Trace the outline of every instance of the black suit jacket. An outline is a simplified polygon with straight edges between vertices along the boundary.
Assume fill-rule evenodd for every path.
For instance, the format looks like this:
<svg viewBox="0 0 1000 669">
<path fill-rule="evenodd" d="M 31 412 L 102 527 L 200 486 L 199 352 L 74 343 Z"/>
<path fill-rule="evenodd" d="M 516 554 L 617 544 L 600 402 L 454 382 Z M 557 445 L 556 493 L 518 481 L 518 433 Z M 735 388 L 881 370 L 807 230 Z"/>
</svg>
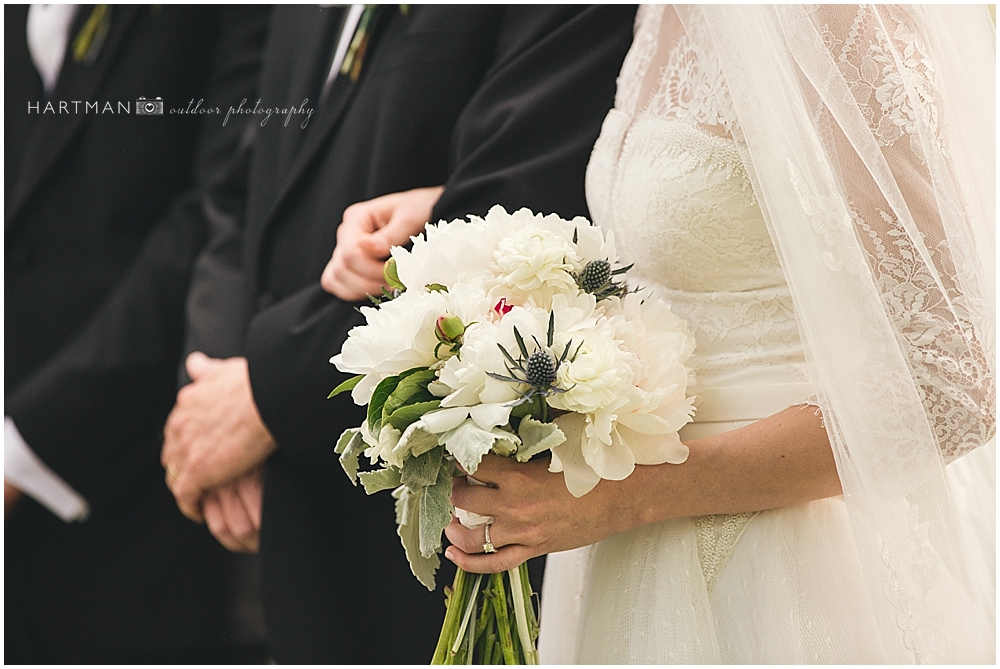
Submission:
<svg viewBox="0 0 1000 669">
<path fill-rule="evenodd" d="M 225 173 L 236 156 L 243 121 L 169 112 L 204 98 L 210 106 L 226 104 L 255 92 L 268 8 L 121 7 L 112 7 L 108 31 L 91 58 L 76 60 L 70 46 L 55 90 L 47 100 L 29 55 L 25 27 L 28 6 L 5 6 L 5 411 L 40 458 L 92 503 L 89 521 L 67 525 L 27 499 L 5 525 L 6 621 L 21 626 L 7 636 L 7 650 L 30 646 L 21 661 L 109 662 L 158 652 L 232 646 L 230 558 L 202 528 L 190 524 L 179 514 L 165 485 L 158 458 L 162 427 L 176 390 L 175 371 L 182 347 L 184 298 L 192 264 L 206 237 L 201 197 Z M 136 115 L 137 97 L 164 98 L 163 116 Z M 71 31 L 71 45 L 94 6 L 81 6 Z"/>
<path fill-rule="evenodd" d="M 446 184 L 434 219 L 485 213 L 494 204 L 571 216 L 587 214 L 583 187 L 585 166 L 603 118 L 613 102 L 615 79 L 631 39 L 633 7 L 411 5 L 407 15 L 391 4 L 378 9 L 359 80 L 338 77 L 303 132 L 296 117 L 287 127 L 271 120 L 256 131 L 242 225 L 217 229 L 215 257 L 202 258 L 192 294 L 192 346 L 216 355 L 247 355 L 254 398 L 279 447 L 267 464 L 261 553 L 265 615 L 275 657 L 280 662 L 425 663 L 431 655 L 444 612 L 442 590 L 430 594 L 412 577 L 395 533 L 392 499 L 387 494 L 369 498 L 347 481 L 331 449 L 342 429 L 360 424 L 364 413 L 345 396 L 327 402 L 326 394 L 344 378 L 327 362 L 360 319 L 354 307 L 322 292 L 317 281 L 336 241 L 336 229 L 345 208 L 355 202 L 414 187 Z M 305 97 L 314 103 L 335 43 L 341 10 L 284 6 L 276 10 L 259 89 L 265 106 L 299 106 Z M 206 305 L 240 305 L 243 315 L 226 336 Z M 199 322 L 218 339 L 198 337 Z M 210 277 L 242 277 L 212 284 Z M 446 569 L 438 581 L 451 581 Z"/>
</svg>

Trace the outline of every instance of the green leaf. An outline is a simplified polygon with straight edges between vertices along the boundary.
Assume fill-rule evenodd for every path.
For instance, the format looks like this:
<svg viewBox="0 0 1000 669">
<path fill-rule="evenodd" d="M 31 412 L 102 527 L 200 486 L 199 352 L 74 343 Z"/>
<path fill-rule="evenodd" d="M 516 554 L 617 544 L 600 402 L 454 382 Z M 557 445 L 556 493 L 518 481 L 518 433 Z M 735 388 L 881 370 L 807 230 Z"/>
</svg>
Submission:
<svg viewBox="0 0 1000 669">
<path fill-rule="evenodd" d="M 434 400 L 408 404 L 394 411 L 385 420 L 395 428 L 402 431 L 412 423 L 420 419 L 423 415 L 429 411 L 439 408 L 441 399 L 432 399 Z"/>
<path fill-rule="evenodd" d="M 331 399 L 336 396 L 344 392 L 352 391 L 359 382 L 365 378 L 365 375 L 361 374 L 350 378 L 340 384 L 329 394 L 327 399 Z"/>
<path fill-rule="evenodd" d="M 441 469 L 441 461 L 443 453 L 443 448 L 435 448 L 418 457 L 411 457 L 404 460 L 401 473 L 401 483 L 409 488 L 411 492 L 421 488 L 435 484 L 438 478 L 438 474 Z"/>
<path fill-rule="evenodd" d="M 435 586 L 434 574 L 441 563 L 436 553 L 426 556 L 422 555 L 420 548 L 420 511 L 423 489 L 417 493 L 410 493 L 405 486 L 401 486 L 392 493 L 396 500 L 397 533 L 403 546 L 413 574 L 429 590 L 433 591 Z"/>
<path fill-rule="evenodd" d="M 546 423 L 538 421 L 530 417 L 525 417 L 521 422 L 518 428 L 518 435 L 521 439 L 521 445 L 516 454 L 516 459 L 521 462 L 526 462 L 534 455 L 548 450 L 564 442 L 566 438 L 564 434 L 555 423 Z"/>
<path fill-rule="evenodd" d="M 381 426 L 383 408 L 386 401 L 399 384 L 400 376 L 392 376 L 384 379 L 378 384 L 373 392 L 368 408 L 367 417 L 369 429 L 372 435 L 377 435 Z"/>
<path fill-rule="evenodd" d="M 401 475 L 400 470 L 393 468 L 384 469 L 367 472 L 362 472 L 358 475 L 361 482 L 364 487 L 366 494 L 370 495 L 385 489 L 395 488 L 399 486 L 401 481 Z"/>
<path fill-rule="evenodd" d="M 452 479 L 439 465 L 436 483 L 425 488 L 422 497 L 419 517 L 420 521 L 419 541 L 421 555 L 426 558 L 437 554 L 441 549 L 441 537 L 446 526 L 450 523 L 453 508 L 450 499 L 452 488 Z"/>
<path fill-rule="evenodd" d="M 358 459 L 366 447 L 365 443 L 358 428 L 351 430 L 346 430 L 341 436 L 335 449 L 335 452 L 340 454 L 339 462 L 353 484 L 357 486 Z"/>
<path fill-rule="evenodd" d="M 522 418 L 528 416 L 537 417 L 542 414 L 542 406 L 543 398 L 539 395 L 534 395 L 530 400 L 512 408 L 510 415 L 513 417 Z"/>
<path fill-rule="evenodd" d="M 405 376 L 400 376 L 397 386 L 392 391 L 384 403 L 382 420 L 401 406 L 419 401 L 427 401 L 434 398 L 426 389 L 427 384 L 436 378 L 436 371 L 427 369 L 408 372 Z"/>
</svg>

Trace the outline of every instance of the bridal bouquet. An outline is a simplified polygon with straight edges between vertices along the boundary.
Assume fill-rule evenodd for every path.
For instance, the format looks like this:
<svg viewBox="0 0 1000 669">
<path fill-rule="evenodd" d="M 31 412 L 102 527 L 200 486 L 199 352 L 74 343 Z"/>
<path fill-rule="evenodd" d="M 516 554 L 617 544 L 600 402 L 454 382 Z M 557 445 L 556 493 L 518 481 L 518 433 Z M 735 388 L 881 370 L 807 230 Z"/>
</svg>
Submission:
<svg viewBox="0 0 1000 669">
<path fill-rule="evenodd" d="M 630 475 L 636 464 L 681 463 L 688 455 L 676 432 L 689 421 L 693 410 L 686 361 L 695 345 L 686 325 L 660 301 L 628 290 L 623 278 L 629 267 L 618 266 L 613 237 L 581 217 L 570 221 L 520 210 L 510 214 L 497 205 L 484 217 L 432 225 L 407 249 L 395 247 L 384 271 L 390 287 L 375 307 L 361 308 L 368 322 L 352 330 L 340 354 L 330 360 L 342 371 L 356 375 L 330 394 L 350 391 L 357 405 L 367 405 L 367 420 L 358 428 L 345 431 L 334 448 L 347 475 L 369 493 L 393 489 L 399 535 L 415 577 L 432 590 L 444 531 L 454 513 L 468 527 L 493 521 L 452 507 L 449 499 L 454 475 L 474 475 L 483 456 L 490 452 L 524 462 L 544 452 L 551 455 L 551 472 L 562 472 L 569 492 L 578 497 L 587 493 L 602 479 L 621 480 Z M 535 642 L 538 630 L 525 564 L 504 574 L 488 576 L 458 573 L 448 596 L 447 612 L 433 663 L 538 663 Z M 358 472 L 362 453 L 375 468 Z"/>
</svg>

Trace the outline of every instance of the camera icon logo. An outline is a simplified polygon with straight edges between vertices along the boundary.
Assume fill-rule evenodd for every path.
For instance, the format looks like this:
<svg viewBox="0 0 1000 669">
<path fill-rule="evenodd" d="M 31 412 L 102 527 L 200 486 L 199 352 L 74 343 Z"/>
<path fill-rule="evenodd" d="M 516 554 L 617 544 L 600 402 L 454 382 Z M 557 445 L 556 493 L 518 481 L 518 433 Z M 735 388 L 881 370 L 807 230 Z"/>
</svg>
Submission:
<svg viewBox="0 0 1000 669">
<path fill-rule="evenodd" d="M 136 115 L 163 115 L 163 103 L 162 98 L 158 97 L 154 99 L 140 98 L 136 99 Z"/>
</svg>

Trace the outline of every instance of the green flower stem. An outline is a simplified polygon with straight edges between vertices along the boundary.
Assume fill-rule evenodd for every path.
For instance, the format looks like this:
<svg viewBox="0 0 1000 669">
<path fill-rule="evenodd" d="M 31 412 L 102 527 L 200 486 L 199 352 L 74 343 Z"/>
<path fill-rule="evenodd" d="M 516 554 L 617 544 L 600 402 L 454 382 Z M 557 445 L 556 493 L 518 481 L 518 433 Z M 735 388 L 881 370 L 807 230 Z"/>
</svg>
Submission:
<svg viewBox="0 0 1000 669">
<path fill-rule="evenodd" d="M 453 655 L 457 653 L 463 640 L 478 597 L 479 589 L 482 579 L 482 574 L 478 574 L 470 593 L 461 623 L 450 651 Z"/>
<path fill-rule="evenodd" d="M 502 573 L 492 575 L 491 578 L 496 595 L 494 602 L 500 647 L 505 664 L 511 665 L 518 664 L 511 633 L 509 618 L 509 612 Z"/>
<path fill-rule="evenodd" d="M 473 664 L 476 637 L 474 628 L 469 631 L 468 635 L 467 654 L 465 664 Z M 476 586 L 473 589 L 474 595 L 471 600 L 472 604 L 472 617 L 475 618 L 475 611 L 478 600 L 478 586 L 481 579 L 482 575 L 478 575 Z"/>
<path fill-rule="evenodd" d="M 467 598 L 467 574 L 462 569 L 457 569 L 450 596 L 447 600 L 445 618 L 439 638 L 431 663 L 435 665 L 439 665 L 448 663 L 449 656 L 448 652 L 459 625 L 459 617 L 464 610 Z"/>
<path fill-rule="evenodd" d="M 538 664 L 538 659 L 529 628 L 526 606 L 530 604 L 530 597 L 526 600 L 524 583 L 527 579 L 526 562 L 508 571 L 517 630 L 525 664 Z"/>
</svg>

